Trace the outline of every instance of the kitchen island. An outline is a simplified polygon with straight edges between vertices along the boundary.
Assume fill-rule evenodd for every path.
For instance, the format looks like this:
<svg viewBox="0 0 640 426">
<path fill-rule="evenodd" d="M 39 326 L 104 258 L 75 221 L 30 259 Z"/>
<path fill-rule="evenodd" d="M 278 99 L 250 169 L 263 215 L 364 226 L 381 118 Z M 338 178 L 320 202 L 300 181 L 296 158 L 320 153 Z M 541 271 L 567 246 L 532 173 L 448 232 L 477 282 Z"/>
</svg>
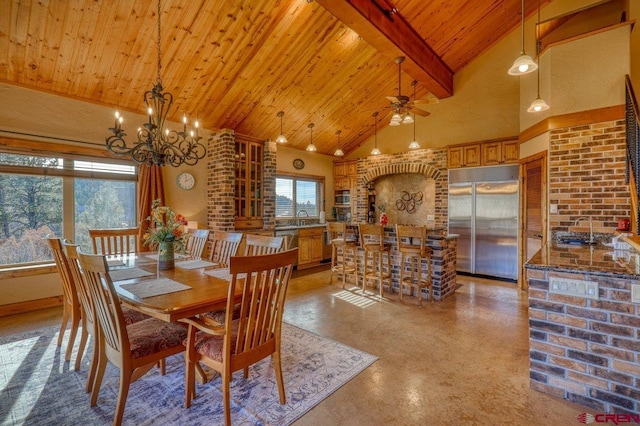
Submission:
<svg viewBox="0 0 640 426">
<path fill-rule="evenodd" d="M 601 245 L 566 245 L 553 243 L 545 246 L 526 263 L 526 276 L 529 287 L 530 363 L 530 385 L 533 389 L 586 406 L 600 413 L 640 413 L 640 268 L 638 252 L 632 249 L 619 250 Z"/>
</svg>

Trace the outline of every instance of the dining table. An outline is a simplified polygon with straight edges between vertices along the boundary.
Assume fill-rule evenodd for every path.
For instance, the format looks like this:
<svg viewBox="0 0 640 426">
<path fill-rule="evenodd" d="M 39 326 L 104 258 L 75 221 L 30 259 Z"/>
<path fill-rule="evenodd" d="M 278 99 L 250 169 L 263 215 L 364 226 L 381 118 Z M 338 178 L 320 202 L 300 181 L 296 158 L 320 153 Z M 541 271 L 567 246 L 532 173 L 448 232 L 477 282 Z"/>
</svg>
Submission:
<svg viewBox="0 0 640 426">
<path fill-rule="evenodd" d="M 227 307 L 228 288 L 231 277 L 227 268 L 222 268 L 216 263 L 195 259 L 176 260 L 174 269 L 159 270 L 157 261 L 153 253 L 137 253 L 128 255 L 108 256 L 107 260 L 110 275 L 119 298 L 124 305 L 164 321 L 173 322 L 209 311 Z M 236 295 L 238 302 L 242 294 L 242 289 L 238 288 Z"/>
</svg>

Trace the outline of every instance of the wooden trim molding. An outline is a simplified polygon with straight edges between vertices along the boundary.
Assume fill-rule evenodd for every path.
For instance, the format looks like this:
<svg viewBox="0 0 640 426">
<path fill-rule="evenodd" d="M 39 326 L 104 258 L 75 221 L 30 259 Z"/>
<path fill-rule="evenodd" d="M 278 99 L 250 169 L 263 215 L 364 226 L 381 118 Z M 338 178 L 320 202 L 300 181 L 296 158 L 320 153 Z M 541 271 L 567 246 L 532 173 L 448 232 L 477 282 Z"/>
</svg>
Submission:
<svg viewBox="0 0 640 426">
<path fill-rule="evenodd" d="M 3 317 L 17 314 L 30 312 L 55 307 L 61 306 L 63 302 L 63 295 L 50 297 L 47 298 L 27 301 L 4 305 L 0 305 L 0 317 Z"/>
<path fill-rule="evenodd" d="M 520 144 L 549 131 L 556 129 L 613 120 L 619 120 L 625 118 L 625 104 L 584 111 L 549 117 L 522 131 L 518 139 Z"/>
</svg>

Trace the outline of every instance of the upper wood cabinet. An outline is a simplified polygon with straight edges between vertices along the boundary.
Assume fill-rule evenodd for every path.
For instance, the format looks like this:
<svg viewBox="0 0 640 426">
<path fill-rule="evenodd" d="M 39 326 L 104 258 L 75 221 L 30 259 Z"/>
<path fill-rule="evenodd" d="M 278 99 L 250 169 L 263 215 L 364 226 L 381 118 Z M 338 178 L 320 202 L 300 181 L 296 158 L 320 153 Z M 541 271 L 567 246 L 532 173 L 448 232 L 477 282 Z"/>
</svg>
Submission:
<svg viewBox="0 0 640 426">
<path fill-rule="evenodd" d="M 519 147 L 517 138 L 508 140 L 499 140 L 453 146 L 448 148 L 448 168 L 454 168 L 496 165 L 514 163 L 518 163 L 519 159 Z"/>
<path fill-rule="evenodd" d="M 262 228 L 263 204 L 263 158 L 264 154 L 263 147 L 263 143 L 250 140 L 245 140 L 241 138 L 236 138 L 235 165 L 235 225 L 236 229 L 241 229 Z"/>
<path fill-rule="evenodd" d="M 348 161 L 334 162 L 334 190 L 346 190 L 350 189 L 351 183 L 351 178 L 357 177 L 357 159 L 352 161 Z"/>
</svg>

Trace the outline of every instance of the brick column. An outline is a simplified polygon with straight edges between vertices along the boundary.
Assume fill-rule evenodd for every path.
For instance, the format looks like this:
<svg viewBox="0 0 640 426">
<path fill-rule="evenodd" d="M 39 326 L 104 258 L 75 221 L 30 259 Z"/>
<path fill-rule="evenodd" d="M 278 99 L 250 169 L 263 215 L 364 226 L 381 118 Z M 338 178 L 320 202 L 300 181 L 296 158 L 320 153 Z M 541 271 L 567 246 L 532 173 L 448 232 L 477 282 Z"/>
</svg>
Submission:
<svg viewBox="0 0 640 426">
<path fill-rule="evenodd" d="M 235 134 L 233 130 L 223 129 L 218 133 L 213 134 L 208 140 L 207 153 L 208 168 L 207 177 L 207 215 L 208 229 L 213 230 L 230 231 L 234 229 L 234 198 L 235 190 L 234 186 L 235 172 L 234 168 L 235 164 L 234 158 L 235 150 Z"/>
</svg>

